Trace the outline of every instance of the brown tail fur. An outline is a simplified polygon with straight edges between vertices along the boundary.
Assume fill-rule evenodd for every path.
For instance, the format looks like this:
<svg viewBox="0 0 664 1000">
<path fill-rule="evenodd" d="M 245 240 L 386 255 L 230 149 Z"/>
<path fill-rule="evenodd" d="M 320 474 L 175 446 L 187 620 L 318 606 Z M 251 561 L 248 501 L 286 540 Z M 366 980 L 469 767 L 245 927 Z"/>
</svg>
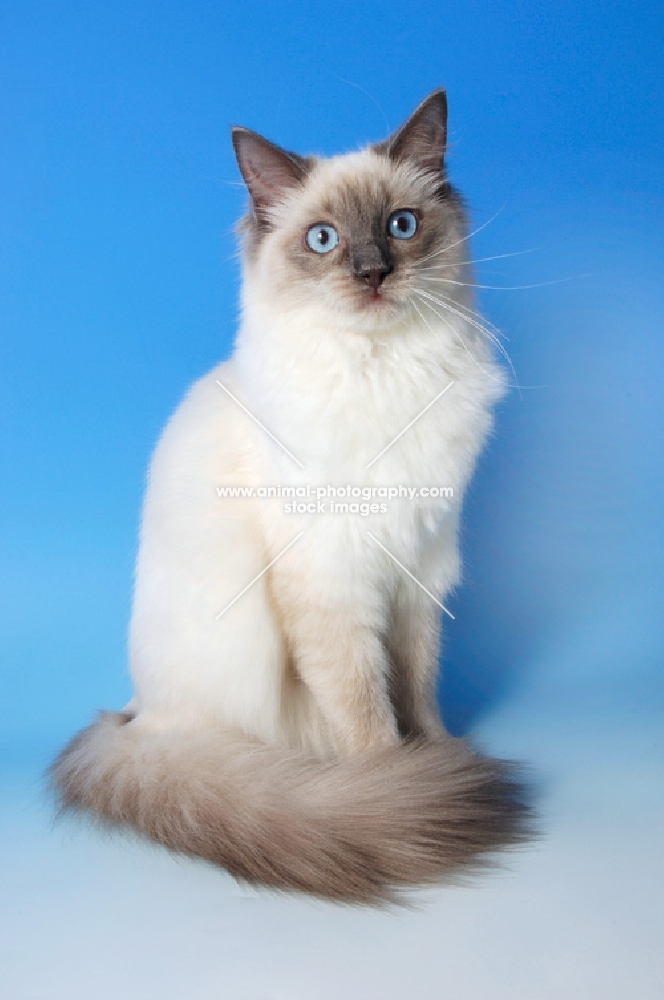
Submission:
<svg viewBox="0 0 664 1000">
<path fill-rule="evenodd" d="M 135 827 L 144 835 L 172 850 L 208 859 L 243 880 L 280 889 L 304 891 L 327 899 L 374 903 L 394 899 L 397 888 L 432 883 L 465 866 L 477 864 L 481 854 L 525 840 L 529 834 L 529 813 L 520 784 L 511 776 L 509 764 L 472 754 L 463 741 L 413 742 L 324 763 L 302 753 L 269 747 L 236 733 L 151 733 L 120 713 L 103 713 L 94 724 L 79 733 L 60 754 L 50 771 L 62 807 L 85 809 L 111 822 Z"/>
</svg>

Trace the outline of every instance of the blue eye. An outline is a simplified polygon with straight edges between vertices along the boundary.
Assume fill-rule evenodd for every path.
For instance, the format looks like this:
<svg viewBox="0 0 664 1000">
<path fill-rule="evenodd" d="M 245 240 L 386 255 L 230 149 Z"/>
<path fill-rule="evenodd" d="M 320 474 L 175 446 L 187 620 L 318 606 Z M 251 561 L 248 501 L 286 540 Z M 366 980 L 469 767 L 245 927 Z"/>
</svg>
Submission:
<svg viewBox="0 0 664 1000">
<path fill-rule="evenodd" d="M 390 217 L 388 223 L 388 231 L 390 235 L 398 239 L 409 239 L 416 233 L 418 226 L 417 218 L 414 213 L 408 210 L 396 210 Z"/>
<path fill-rule="evenodd" d="M 306 241 L 309 248 L 314 252 L 320 254 L 325 254 L 332 250 L 338 245 L 339 239 L 338 233 L 332 226 L 324 224 L 318 224 L 311 227 L 306 234 Z"/>
</svg>

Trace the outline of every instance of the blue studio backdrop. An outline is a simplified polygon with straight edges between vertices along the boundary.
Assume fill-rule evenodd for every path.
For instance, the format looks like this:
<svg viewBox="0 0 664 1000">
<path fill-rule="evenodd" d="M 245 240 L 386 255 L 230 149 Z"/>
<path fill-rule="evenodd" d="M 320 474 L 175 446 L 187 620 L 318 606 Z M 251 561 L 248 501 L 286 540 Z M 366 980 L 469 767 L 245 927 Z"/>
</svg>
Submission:
<svg viewBox="0 0 664 1000">
<path fill-rule="evenodd" d="M 482 309 L 503 332 L 519 383 L 498 410 L 497 429 L 470 492 L 464 527 L 465 582 L 451 602 L 456 621 L 447 623 L 442 694 L 446 718 L 454 732 L 469 732 L 490 709 L 533 685 L 558 706 L 636 713 L 661 705 L 664 411 L 662 406 L 664 202 L 662 160 L 664 141 L 661 4 L 560 0 L 554 3 L 464 0 L 364 3 L 287 0 L 277 3 L 167 2 L 42 2 L 0 3 L 0 128 L 3 164 L 0 184 L 1 650 L 2 746 L 9 756 L 56 745 L 101 707 L 118 708 L 129 695 L 124 648 L 140 505 L 148 457 L 162 425 L 190 382 L 230 351 L 237 317 L 238 273 L 233 225 L 246 202 L 228 138 L 231 123 L 247 125 L 290 149 L 331 154 L 386 136 L 433 87 L 446 86 L 450 108 L 449 176 L 468 198 L 473 226 L 475 258 L 513 254 L 477 266 Z"/>
</svg>

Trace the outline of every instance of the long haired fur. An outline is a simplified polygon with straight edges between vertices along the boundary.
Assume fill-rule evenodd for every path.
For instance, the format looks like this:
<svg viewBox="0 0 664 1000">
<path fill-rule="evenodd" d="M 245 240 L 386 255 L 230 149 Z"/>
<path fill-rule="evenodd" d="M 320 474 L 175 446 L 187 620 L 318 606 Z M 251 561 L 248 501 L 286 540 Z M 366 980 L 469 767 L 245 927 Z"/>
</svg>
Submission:
<svg viewBox="0 0 664 1000">
<path fill-rule="evenodd" d="M 462 497 L 491 422 L 491 406 L 501 395 L 504 375 L 492 358 L 492 335 L 473 308 L 467 229 L 463 206 L 444 174 L 446 103 L 441 91 L 431 95 L 392 138 L 377 146 L 328 160 L 287 153 L 248 130 L 234 130 L 234 146 L 252 203 L 244 228 L 242 319 L 234 355 L 195 384 L 169 422 L 152 458 L 142 521 L 129 643 L 134 695 L 124 715 L 105 715 L 75 738 L 59 757 L 51 772 L 61 803 L 137 829 L 172 850 L 209 859 L 248 881 L 344 900 L 379 901 L 405 885 L 429 883 L 525 837 L 527 812 L 519 785 L 505 765 L 476 755 L 445 733 L 435 699 L 441 603 L 459 580 L 458 527 Z M 358 512 L 287 510 L 282 498 L 230 497 L 218 488 L 271 486 L 300 490 L 325 483 L 379 491 L 405 484 L 416 492 Z M 323 225 L 331 241 L 322 254 L 309 239 Z M 454 487 L 434 498 L 417 487 Z"/>
<path fill-rule="evenodd" d="M 54 762 L 51 773 L 63 807 L 84 809 L 115 824 L 130 826 L 167 848 L 216 863 L 241 880 L 283 890 L 296 890 L 339 901 L 370 903 L 394 900 L 398 888 L 435 882 L 465 866 L 478 863 L 481 854 L 525 839 L 528 813 L 521 786 L 513 780 L 513 768 L 500 761 L 471 754 L 462 740 L 413 741 L 324 763 L 310 754 L 278 750 L 244 736 L 211 732 L 194 734 L 150 732 L 120 713 L 103 713 L 95 723 L 77 735 Z"/>
</svg>

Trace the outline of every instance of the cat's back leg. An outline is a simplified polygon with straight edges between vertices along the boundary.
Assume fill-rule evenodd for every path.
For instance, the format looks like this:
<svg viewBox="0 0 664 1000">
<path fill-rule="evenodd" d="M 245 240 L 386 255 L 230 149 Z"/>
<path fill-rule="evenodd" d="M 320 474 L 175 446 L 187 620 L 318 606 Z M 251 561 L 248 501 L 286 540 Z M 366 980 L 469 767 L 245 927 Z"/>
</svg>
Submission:
<svg viewBox="0 0 664 1000">
<path fill-rule="evenodd" d="M 218 495 L 227 486 L 247 487 L 251 469 L 251 449 L 241 411 L 215 383 L 219 372 L 226 383 L 232 383 L 232 369 L 225 367 L 211 373 L 194 386 L 172 418 L 159 442 L 151 465 L 141 532 L 129 642 L 131 671 L 136 691 L 133 703 L 141 711 L 158 711 L 175 723 L 233 726 L 272 742 L 282 739 L 283 640 L 271 603 L 264 569 L 270 558 L 257 514 L 249 498 Z"/>
</svg>

